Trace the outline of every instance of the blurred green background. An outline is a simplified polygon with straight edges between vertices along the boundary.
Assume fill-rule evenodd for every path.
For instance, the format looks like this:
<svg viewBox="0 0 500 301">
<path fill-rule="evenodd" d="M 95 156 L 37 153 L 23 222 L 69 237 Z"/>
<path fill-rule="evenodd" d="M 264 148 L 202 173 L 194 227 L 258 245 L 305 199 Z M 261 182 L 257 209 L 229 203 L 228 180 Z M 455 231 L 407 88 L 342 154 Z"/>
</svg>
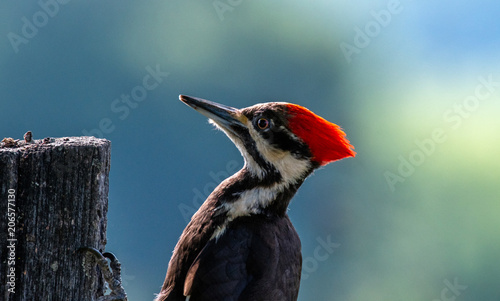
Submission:
<svg viewBox="0 0 500 301">
<path fill-rule="evenodd" d="M 497 1 L 246 1 L 242 0 L 204 1 L 67 1 L 43 0 L 39 2 L 2 1 L 0 8 L 0 137 L 20 138 L 29 129 L 35 138 L 89 135 L 104 137 L 112 141 L 108 228 L 108 248 L 122 260 L 125 286 L 131 300 L 152 300 L 163 282 L 170 254 L 190 215 L 219 181 L 242 166 L 243 161 L 235 147 L 223 134 L 214 130 L 202 116 L 178 101 L 178 94 L 193 95 L 240 108 L 267 101 L 285 101 L 301 104 L 344 128 L 358 156 L 328 165 L 309 178 L 291 203 L 289 214 L 303 242 L 304 272 L 298 300 L 500 300 L 500 187 L 500 6 Z"/>
</svg>

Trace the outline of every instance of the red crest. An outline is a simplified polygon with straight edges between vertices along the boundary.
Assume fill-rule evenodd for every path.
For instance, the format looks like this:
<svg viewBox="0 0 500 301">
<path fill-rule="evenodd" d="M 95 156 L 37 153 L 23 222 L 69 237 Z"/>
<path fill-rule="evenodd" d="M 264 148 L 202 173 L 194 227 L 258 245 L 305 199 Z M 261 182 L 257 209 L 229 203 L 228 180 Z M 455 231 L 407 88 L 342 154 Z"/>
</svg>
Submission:
<svg viewBox="0 0 500 301">
<path fill-rule="evenodd" d="M 325 165 L 333 161 L 339 160 L 348 157 L 355 157 L 354 148 L 347 139 L 342 129 L 337 125 L 328 121 L 305 108 L 301 106 L 293 104 L 287 105 L 290 116 L 289 121 L 289 126 L 293 133 L 303 140 L 310 148 L 313 155 L 313 161 L 317 162 L 321 165 Z"/>
</svg>

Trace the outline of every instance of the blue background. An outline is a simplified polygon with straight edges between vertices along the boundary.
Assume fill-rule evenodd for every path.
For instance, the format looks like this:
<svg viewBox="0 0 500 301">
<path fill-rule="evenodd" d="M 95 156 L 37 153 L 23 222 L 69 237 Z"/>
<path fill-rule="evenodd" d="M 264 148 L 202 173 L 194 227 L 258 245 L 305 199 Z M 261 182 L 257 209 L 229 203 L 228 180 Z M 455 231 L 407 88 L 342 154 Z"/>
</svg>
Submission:
<svg viewBox="0 0 500 301">
<path fill-rule="evenodd" d="M 243 159 L 229 140 L 207 123 L 206 119 L 177 100 L 179 94 L 193 95 L 240 108 L 267 101 L 285 101 L 300 104 L 343 127 L 358 155 L 322 168 L 307 180 L 291 204 L 289 214 L 303 242 L 304 271 L 299 300 L 447 300 L 498 300 L 500 296 L 499 186 L 500 174 L 500 25 L 498 1 L 286 1 L 61 1 L 1 1 L 0 10 L 0 137 L 20 138 L 31 129 L 35 139 L 91 134 L 112 140 L 107 249 L 117 254 L 123 264 L 124 282 L 130 300 L 152 300 L 162 284 L 171 252 L 190 215 L 220 180 L 242 167 Z M 167 73 L 152 90 L 141 89 L 148 68 Z M 121 101 L 121 96 L 134 94 L 129 105 Z"/>
</svg>

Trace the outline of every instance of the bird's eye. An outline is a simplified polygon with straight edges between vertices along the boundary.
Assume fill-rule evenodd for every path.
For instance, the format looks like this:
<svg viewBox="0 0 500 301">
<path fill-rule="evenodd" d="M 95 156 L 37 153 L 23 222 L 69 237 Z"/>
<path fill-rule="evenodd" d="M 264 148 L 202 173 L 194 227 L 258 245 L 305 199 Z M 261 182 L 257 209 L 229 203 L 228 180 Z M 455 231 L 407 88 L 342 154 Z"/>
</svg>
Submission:
<svg viewBox="0 0 500 301">
<path fill-rule="evenodd" d="M 269 127 L 269 120 L 264 118 L 260 118 L 257 122 L 257 127 L 258 125 L 259 129 L 263 130 Z"/>
</svg>

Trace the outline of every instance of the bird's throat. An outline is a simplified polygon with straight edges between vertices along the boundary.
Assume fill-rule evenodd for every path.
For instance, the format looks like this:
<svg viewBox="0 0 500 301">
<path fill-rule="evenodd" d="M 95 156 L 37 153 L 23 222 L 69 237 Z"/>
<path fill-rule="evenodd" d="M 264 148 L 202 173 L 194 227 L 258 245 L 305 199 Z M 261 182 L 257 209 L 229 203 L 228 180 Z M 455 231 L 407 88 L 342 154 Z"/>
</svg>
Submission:
<svg viewBox="0 0 500 301">
<path fill-rule="evenodd" d="M 307 176 L 309 174 L 304 174 L 303 178 L 294 179 L 293 182 L 286 182 L 283 177 L 263 178 L 253 175 L 246 167 L 221 183 L 214 191 L 209 198 L 213 196 L 218 196 L 218 202 L 216 211 L 218 215 L 224 214 L 228 222 L 240 217 L 254 215 L 281 216 L 285 215 L 289 204 L 292 198 Z"/>
</svg>

